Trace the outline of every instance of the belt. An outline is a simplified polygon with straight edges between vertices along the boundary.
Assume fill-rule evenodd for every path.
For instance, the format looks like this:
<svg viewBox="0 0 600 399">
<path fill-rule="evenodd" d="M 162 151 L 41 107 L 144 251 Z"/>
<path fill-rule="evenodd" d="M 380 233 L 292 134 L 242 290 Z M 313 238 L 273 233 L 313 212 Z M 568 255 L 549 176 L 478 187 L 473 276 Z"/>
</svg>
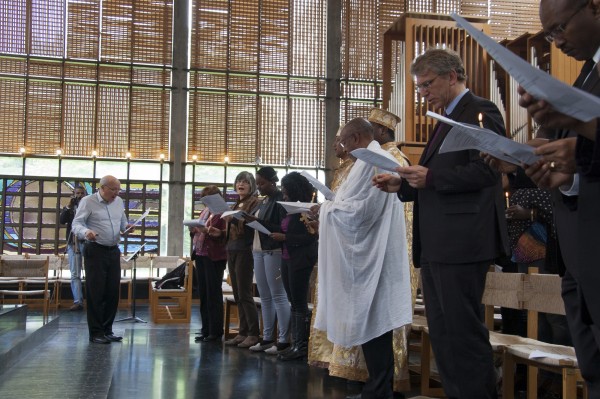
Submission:
<svg viewBox="0 0 600 399">
<path fill-rule="evenodd" d="M 118 245 L 108 246 L 103 245 L 96 243 L 98 242 L 90 241 L 85 242 L 89 245 L 92 245 L 105 250 L 113 250 L 118 249 Z"/>
</svg>

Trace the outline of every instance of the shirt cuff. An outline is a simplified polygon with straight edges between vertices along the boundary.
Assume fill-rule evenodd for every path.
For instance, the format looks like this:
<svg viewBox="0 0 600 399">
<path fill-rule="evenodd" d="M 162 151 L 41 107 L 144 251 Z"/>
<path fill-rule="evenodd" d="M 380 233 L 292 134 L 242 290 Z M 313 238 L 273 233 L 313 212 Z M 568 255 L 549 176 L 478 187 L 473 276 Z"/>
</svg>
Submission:
<svg viewBox="0 0 600 399">
<path fill-rule="evenodd" d="M 576 196 L 578 195 L 579 185 L 579 175 L 577 172 L 573 177 L 573 181 L 571 185 L 564 185 L 559 187 L 560 192 L 564 195 L 567 196 Z"/>
</svg>

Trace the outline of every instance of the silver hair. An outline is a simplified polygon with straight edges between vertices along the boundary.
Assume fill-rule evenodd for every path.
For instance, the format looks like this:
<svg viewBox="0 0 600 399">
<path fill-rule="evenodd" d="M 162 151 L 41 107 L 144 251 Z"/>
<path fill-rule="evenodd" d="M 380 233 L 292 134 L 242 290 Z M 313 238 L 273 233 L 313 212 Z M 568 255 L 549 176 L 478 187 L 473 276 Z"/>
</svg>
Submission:
<svg viewBox="0 0 600 399">
<path fill-rule="evenodd" d="M 249 183 L 250 185 L 250 193 L 253 194 L 255 193 L 257 189 L 255 179 L 252 173 L 245 171 L 239 173 L 236 177 L 234 182 L 234 186 L 240 181 L 245 181 Z"/>
<path fill-rule="evenodd" d="M 438 75 L 447 75 L 453 71 L 456 71 L 458 82 L 465 82 L 467 79 L 463 62 L 459 55 L 455 51 L 448 49 L 434 48 L 427 50 L 413 61 L 410 70 L 411 75 L 415 76 L 422 75 L 430 71 L 431 71 Z"/>
</svg>

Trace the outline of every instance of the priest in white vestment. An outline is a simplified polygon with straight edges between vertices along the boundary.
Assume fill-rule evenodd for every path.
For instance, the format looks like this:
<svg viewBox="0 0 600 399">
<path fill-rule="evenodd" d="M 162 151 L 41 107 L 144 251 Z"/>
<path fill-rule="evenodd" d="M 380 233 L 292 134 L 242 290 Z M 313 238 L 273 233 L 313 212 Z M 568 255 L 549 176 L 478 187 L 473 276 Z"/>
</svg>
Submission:
<svg viewBox="0 0 600 399">
<path fill-rule="evenodd" d="M 392 330 L 411 323 L 412 315 L 409 264 L 406 245 L 406 234 L 403 206 L 396 195 L 383 192 L 372 186 L 371 180 L 379 171 L 375 167 L 357 159 L 346 180 L 338 189 L 334 200 L 325 202 L 320 206 L 319 277 L 318 295 L 319 301 L 314 328 L 325 331 L 330 342 L 344 346 L 362 345 L 369 376 L 363 389 L 362 398 L 391 398 L 394 367 Z M 382 149 L 373 138 L 373 127 L 366 119 L 356 118 L 349 122 L 342 131 L 340 141 L 348 152 L 358 148 L 367 148 L 391 159 L 392 155 Z"/>
</svg>

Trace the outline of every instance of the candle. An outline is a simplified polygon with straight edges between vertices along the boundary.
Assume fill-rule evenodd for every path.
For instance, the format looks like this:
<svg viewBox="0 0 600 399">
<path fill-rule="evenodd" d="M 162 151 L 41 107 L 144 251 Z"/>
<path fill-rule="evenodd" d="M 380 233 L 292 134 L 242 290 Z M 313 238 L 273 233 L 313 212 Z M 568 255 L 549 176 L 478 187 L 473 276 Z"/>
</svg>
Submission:
<svg viewBox="0 0 600 399">
<path fill-rule="evenodd" d="M 481 113 L 480 112 L 478 116 L 479 124 L 480 128 L 483 128 L 483 114 Z"/>
<path fill-rule="evenodd" d="M 506 204 L 506 208 L 509 208 L 510 204 L 509 206 L 509 195 L 508 191 L 506 192 L 505 193 L 505 198 Z"/>
</svg>

